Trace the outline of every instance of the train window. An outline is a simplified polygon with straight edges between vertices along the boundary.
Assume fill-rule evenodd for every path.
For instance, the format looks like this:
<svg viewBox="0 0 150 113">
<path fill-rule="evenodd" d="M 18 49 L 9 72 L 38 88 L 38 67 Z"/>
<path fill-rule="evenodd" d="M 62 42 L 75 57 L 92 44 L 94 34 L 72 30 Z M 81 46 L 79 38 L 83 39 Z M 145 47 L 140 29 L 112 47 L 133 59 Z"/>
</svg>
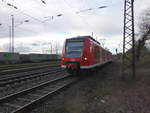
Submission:
<svg viewBox="0 0 150 113">
<path fill-rule="evenodd" d="M 106 51 L 102 50 L 102 57 L 104 60 L 105 56 L 105 52 Z"/>
<path fill-rule="evenodd" d="M 94 51 L 95 55 L 95 59 L 99 59 L 100 57 L 100 49 L 95 46 Z"/>
<path fill-rule="evenodd" d="M 76 57 L 81 57 L 83 48 L 83 41 L 68 41 L 66 45 L 66 57 L 73 57 L 71 58 Z"/>
</svg>

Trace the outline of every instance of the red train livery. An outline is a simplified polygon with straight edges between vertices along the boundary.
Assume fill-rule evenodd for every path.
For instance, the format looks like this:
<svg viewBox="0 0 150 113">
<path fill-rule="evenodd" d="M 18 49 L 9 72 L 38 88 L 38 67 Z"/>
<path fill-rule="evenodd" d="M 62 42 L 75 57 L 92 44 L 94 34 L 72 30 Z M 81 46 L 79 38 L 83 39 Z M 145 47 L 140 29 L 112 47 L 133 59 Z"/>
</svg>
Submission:
<svg viewBox="0 0 150 113">
<path fill-rule="evenodd" d="M 91 69 L 95 67 L 100 66 L 112 61 L 111 57 L 112 55 L 109 51 L 101 47 L 99 42 L 94 39 L 90 36 L 78 36 L 80 37 L 69 38 L 71 39 L 66 39 L 63 49 L 62 53 L 61 62 L 61 66 L 62 68 L 66 68 L 69 73 L 73 74 L 77 74 L 80 70 L 85 69 Z"/>
</svg>

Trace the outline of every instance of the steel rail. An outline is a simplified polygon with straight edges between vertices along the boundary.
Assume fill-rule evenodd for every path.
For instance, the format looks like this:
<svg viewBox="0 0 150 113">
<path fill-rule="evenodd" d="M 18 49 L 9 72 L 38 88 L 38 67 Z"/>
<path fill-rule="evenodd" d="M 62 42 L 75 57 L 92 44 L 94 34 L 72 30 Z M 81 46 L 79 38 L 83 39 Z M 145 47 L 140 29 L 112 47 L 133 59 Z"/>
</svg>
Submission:
<svg viewBox="0 0 150 113">
<path fill-rule="evenodd" d="M 38 66 L 32 67 L 25 68 L 27 67 L 18 69 L 6 70 L 0 71 L 0 75 L 4 75 L 13 73 L 17 73 L 21 71 L 23 72 L 33 70 L 44 68 L 54 66 L 52 67 L 57 66 L 61 66 L 59 65 L 46 65 L 42 66 Z"/>
<path fill-rule="evenodd" d="M 43 72 L 48 72 L 46 71 L 53 69 L 54 68 L 58 68 L 61 66 L 49 66 L 51 67 L 47 67 L 39 69 L 35 70 L 37 69 L 33 70 L 29 70 L 21 72 L 23 71 L 21 71 L 16 73 L 12 73 L 3 75 L 0 76 L 0 79 L 3 79 L 13 77 L 26 75 L 33 74 L 37 74 Z"/>
<path fill-rule="evenodd" d="M 53 70 L 49 70 L 51 71 L 37 74 L 31 74 L 27 76 L 26 75 L 22 76 L 12 77 L 4 79 L 1 79 L 0 82 L 0 87 L 10 84 L 12 84 L 18 82 L 25 81 L 29 79 L 32 80 L 30 79 L 41 77 L 46 76 L 53 73 L 58 72 L 65 71 L 60 69 L 59 69 L 55 69 Z"/>
<path fill-rule="evenodd" d="M 1 98 L 6 96 L 7 95 L 8 95 L 19 92 L 26 89 L 30 88 L 32 85 L 32 87 L 45 82 L 56 78 L 62 76 L 61 74 L 63 73 L 67 73 L 64 71 L 65 72 L 59 71 L 61 72 L 52 73 L 42 77 L 40 77 L 33 79 L 29 79 L 22 82 L 12 84 L 8 85 L 4 86 L 6 87 L 1 87 L 1 93 L 2 91 Z"/>
<path fill-rule="evenodd" d="M 41 83 L 41 84 L 27 89 L 13 94 L 7 96 L 2 98 L 0 98 L 0 105 L 6 107 L 4 108 L 9 107 L 10 107 L 9 104 L 6 103 L 9 103 L 17 99 L 22 98 L 22 101 L 23 100 L 27 100 L 23 98 L 21 97 L 23 96 L 35 94 L 36 91 L 41 91 L 42 94 L 43 91 L 47 93 L 46 94 L 38 95 L 39 97 L 35 99 L 29 100 L 28 98 L 27 102 L 28 100 L 28 103 L 23 105 L 18 105 L 12 104 L 11 108 L 13 105 L 14 109 L 14 110 L 9 113 L 21 113 L 26 110 L 27 110 L 33 105 L 37 103 L 50 95 L 63 88 L 67 86 L 75 80 L 75 78 L 73 78 L 68 74 L 66 74 L 62 76 L 51 80 L 44 83 Z M 48 88 L 50 87 L 51 90 L 52 88 L 53 87 L 53 90 L 51 91 L 46 91 L 48 90 L 45 91 L 44 87 L 45 88 L 49 87 Z M 67 80 L 67 83 L 60 84 L 59 80 L 60 81 L 63 80 L 64 80 L 65 83 Z M 57 85 L 61 85 L 59 86 L 57 86 L 57 89 L 56 86 L 54 88 L 53 83 Z M 50 86 L 48 85 L 52 85 L 52 87 Z M 57 83 L 58 81 L 58 84 Z"/>
<path fill-rule="evenodd" d="M 50 68 L 40 69 L 35 71 L 35 70 L 32 71 L 22 72 L 14 74 L 10 74 L 2 76 L 0 76 L 0 82 L 2 82 L 6 80 L 18 78 L 24 77 L 25 76 L 37 74 L 50 71 L 56 69 L 62 69 L 59 67 L 52 67 Z"/>
<path fill-rule="evenodd" d="M 30 108 L 31 110 L 33 106 L 39 103 L 43 100 L 44 100 L 50 96 L 56 93 L 64 88 L 68 86 L 74 82 L 75 82 L 76 79 L 72 80 L 65 84 L 55 89 L 47 94 L 46 94 L 38 99 L 32 101 L 28 104 L 24 105 L 23 107 L 19 108 L 16 110 L 11 113 L 22 113 L 29 110 Z"/>
<path fill-rule="evenodd" d="M 43 69 L 39 69 L 35 71 L 35 70 L 23 72 L 18 73 L 8 74 L 0 76 L 0 81 L 2 79 L 6 79 L 11 77 L 22 76 L 26 75 L 26 76 L 30 74 L 37 74 L 43 72 L 48 72 L 46 71 L 52 69 L 50 68 L 47 68 Z"/>
<path fill-rule="evenodd" d="M 44 67 L 51 66 L 48 64 L 46 65 L 40 66 L 30 67 L 26 67 L 15 69 L 13 69 L 9 70 L 11 69 L 5 70 L 0 71 L 2 72 L 7 72 L 20 70 L 29 69 L 39 68 Z"/>
<path fill-rule="evenodd" d="M 19 67 L 22 66 L 20 67 L 25 66 L 29 66 L 33 65 L 31 66 L 37 65 L 50 64 L 54 64 L 58 62 L 59 61 L 50 61 L 48 62 L 33 63 L 29 63 L 15 64 L 8 64 L 0 65 L 0 70 L 1 68 L 14 67 Z"/>
<path fill-rule="evenodd" d="M 33 65 L 19 66 L 20 65 L 16 66 L 6 67 L 0 68 L 0 72 L 4 72 L 2 71 L 6 72 L 5 71 L 13 70 L 11 71 L 18 69 L 22 69 L 32 67 L 42 66 L 47 65 L 56 65 L 56 63 L 50 64 L 46 63 L 48 64 L 43 64 Z"/>
<path fill-rule="evenodd" d="M 63 78 L 65 78 L 71 75 L 68 75 L 70 74 L 67 75 L 62 77 L 56 78 L 47 82 L 39 84 L 39 85 L 26 89 L 16 93 L 9 95 L 8 95 L 4 97 L 0 98 L 0 104 L 4 104 L 3 103 L 15 98 L 17 98 L 15 97 L 21 94 L 27 93 L 35 89 L 39 88 L 48 84 L 59 80 Z"/>
</svg>

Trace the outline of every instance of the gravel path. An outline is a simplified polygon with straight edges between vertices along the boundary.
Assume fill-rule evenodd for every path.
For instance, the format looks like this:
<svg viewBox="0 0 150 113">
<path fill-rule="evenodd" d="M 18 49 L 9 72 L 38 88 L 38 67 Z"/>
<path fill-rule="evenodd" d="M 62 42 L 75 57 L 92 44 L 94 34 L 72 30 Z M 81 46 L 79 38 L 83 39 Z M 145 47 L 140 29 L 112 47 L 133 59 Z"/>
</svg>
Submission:
<svg viewBox="0 0 150 113">
<path fill-rule="evenodd" d="M 41 106 L 38 107 L 38 109 L 34 109 L 31 113 L 150 113 L 150 75 L 150 71 L 148 67 L 140 68 L 137 69 L 137 79 L 135 82 L 127 81 L 122 81 L 120 78 L 120 70 L 121 66 L 119 62 L 115 62 L 111 64 L 104 67 L 97 72 L 93 73 L 94 74 L 87 76 L 89 77 L 82 76 L 80 81 L 70 87 L 56 96 L 55 94 L 55 96 L 51 98 Z"/>
</svg>

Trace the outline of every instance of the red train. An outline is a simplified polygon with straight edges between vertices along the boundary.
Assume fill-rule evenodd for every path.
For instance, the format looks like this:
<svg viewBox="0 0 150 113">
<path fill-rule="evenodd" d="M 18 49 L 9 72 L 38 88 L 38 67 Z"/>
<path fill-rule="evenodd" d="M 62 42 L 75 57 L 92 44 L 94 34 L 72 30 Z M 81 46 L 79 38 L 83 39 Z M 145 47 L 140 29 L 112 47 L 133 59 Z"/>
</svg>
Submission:
<svg viewBox="0 0 150 113">
<path fill-rule="evenodd" d="M 63 49 L 62 54 L 61 62 L 61 66 L 62 68 L 66 68 L 69 73 L 74 74 L 76 74 L 81 71 L 79 70 L 91 69 L 105 64 L 112 61 L 111 56 L 113 55 L 109 51 L 101 47 L 99 42 L 94 39 L 90 36 L 78 36 L 80 37 L 69 38 L 71 39 L 66 39 Z"/>
</svg>

